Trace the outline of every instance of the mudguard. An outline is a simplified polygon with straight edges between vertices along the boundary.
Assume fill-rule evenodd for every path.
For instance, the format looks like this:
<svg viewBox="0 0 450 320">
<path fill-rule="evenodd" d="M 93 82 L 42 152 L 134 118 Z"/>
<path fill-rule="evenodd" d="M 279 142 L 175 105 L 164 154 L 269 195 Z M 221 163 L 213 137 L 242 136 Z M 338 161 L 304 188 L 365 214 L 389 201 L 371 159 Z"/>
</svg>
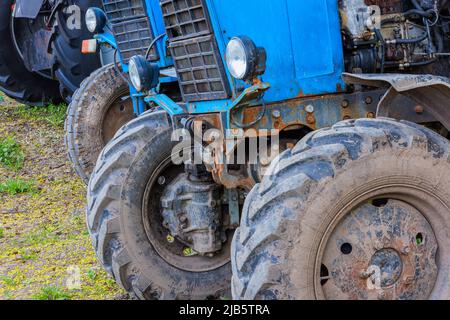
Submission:
<svg viewBox="0 0 450 320">
<path fill-rule="evenodd" d="M 19 18 L 28 18 L 32 19 L 36 18 L 43 4 L 44 0 L 17 0 L 15 4 L 14 17 Z"/>
<path fill-rule="evenodd" d="M 343 73 L 343 79 L 347 84 L 362 85 L 389 89 L 379 103 L 377 111 L 377 117 L 389 117 L 389 111 L 395 108 L 400 108 L 402 107 L 391 102 L 400 94 L 406 96 L 429 111 L 437 121 L 441 122 L 450 131 L 450 78 L 439 76 L 430 75 L 400 74 L 357 74 Z"/>
</svg>

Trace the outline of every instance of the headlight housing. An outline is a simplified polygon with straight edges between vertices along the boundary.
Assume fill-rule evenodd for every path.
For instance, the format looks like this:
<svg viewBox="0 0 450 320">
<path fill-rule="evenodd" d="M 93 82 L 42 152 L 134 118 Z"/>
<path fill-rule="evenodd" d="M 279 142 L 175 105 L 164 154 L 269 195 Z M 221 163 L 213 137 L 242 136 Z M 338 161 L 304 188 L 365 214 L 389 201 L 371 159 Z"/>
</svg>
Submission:
<svg viewBox="0 0 450 320">
<path fill-rule="evenodd" d="M 226 62 L 229 72 L 234 78 L 247 81 L 251 80 L 260 75 L 264 74 L 266 67 L 266 52 L 264 48 L 258 48 L 249 37 L 241 36 L 243 37 L 235 37 L 231 39 L 226 48 Z"/>
<path fill-rule="evenodd" d="M 144 56 L 138 55 L 132 57 L 129 62 L 128 69 L 129 67 L 129 75 L 131 83 L 138 92 L 147 91 L 154 88 L 158 85 L 159 81 L 159 66 L 146 60 Z"/>
<path fill-rule="evenodd" d="M 86 11 L 85 18 L 85 22 L 88 30 L 92 33 L 98 33 L 102 32 L 107 23 L 107 19 L 106 15 L 102 9 L 95 7 L 91 7 Z"/>
</svg>

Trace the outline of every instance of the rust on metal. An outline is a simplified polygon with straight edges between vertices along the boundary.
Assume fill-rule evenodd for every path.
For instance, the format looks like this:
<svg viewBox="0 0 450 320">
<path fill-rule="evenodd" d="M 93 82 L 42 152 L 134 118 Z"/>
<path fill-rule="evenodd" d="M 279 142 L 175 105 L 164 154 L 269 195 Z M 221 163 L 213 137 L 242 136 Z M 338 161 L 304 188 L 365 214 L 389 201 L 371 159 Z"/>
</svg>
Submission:
<svg viewBox="0 0 450 320">
<path fill-rule="evenodd" d="M 432 227 L 422 213 L 403 201 L 381 199 L 368 203 L 357 208 L 344 217 L 334 230 L 326 246 L 322 261 L 323 268 L 329 271 L 330 277 L 321 283 L 326 298 L 331 299 L 427 299 L 433 290 L 437 277 L 438 270 L 436 260 L 438 245 Z"/>
</svg>

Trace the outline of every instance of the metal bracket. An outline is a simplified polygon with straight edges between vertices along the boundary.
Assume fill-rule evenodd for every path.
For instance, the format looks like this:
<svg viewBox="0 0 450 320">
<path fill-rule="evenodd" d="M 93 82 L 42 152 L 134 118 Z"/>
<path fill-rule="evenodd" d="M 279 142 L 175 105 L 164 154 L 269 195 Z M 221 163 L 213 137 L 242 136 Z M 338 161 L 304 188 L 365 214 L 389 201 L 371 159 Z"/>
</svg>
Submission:
<svg viewBox="0 0 450 320">
<path fill-rule="evenodd" d="M 397 106 L 392 103 L 395 97 L 399 95 L 404 95 L 429 111 L 437 121 L 441 122 L 450 131 L 450 78 L 438 76 L 430 75 L 398 74 L 354 74 L 344 73 L 343 76 L 344 81 L 350 84 L 354 84 L 365 85 L 375 87 L 383 87 L 390 88 L 383 98 L 380 102 L 378 108 L 378 116 L 388 116 L 391 109 L 399 108 L 402 106 Z"/>
<path fill-rule="evenodd" d="M 233 229 L 238 227 L 240 223 L 240 216 L 239 199 L 239 195 L 237 189 L 228 189 L 228 201 L 229 207 L 230 223 L 230 227 Z"/>
</svg>

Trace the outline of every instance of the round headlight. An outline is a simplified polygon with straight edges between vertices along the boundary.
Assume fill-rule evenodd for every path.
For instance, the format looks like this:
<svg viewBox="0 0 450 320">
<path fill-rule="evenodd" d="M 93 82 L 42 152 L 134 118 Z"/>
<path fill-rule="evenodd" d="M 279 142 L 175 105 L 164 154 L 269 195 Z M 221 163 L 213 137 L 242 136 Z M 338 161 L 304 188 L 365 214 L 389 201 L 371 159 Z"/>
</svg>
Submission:
<svg viewBox="0 0 450 320">
<path fill-rule="evenodd" d="M 257 48 L 253 41 L 247 37 L 234 37 L 229 42 L 226 49 L 226 64 L 231 75 L 235 78 L 241 80 L 250 80 L 255 77 L 264 73 L 266 65 L 266 51 L 262 48 Z"/>
<path fill-rule="evenodd" d="M 130 81 L 137 91 L 141 91 L 142 89 L 142 84 L 138 69 L 138 67 L 135 60 L 133 59 L 131 59 L 129 63 L 129 73 Z"/>
<path fill-rule="evenodd" d="M 146 90 L 149 90 L 156 87 L 159 82 L 159 68 L 157 64 L 152 63 L 148 61 L 141 55 L 131 57 L 128 67 L 129 71 L 129 77 L 131 82 L 135 89 L 139 92 Z"/>
<path fill-rule="evenodd" d="M 87 29 L 92 33 L 98 33 L 102 32 L 106 24 L 107 20 L 107 18 L 104 12 L 100 8 L 92 7 L 86 11 L 85 17 L 85 21 Z"/>
<path fill-rule="evenodd" d="M 243 80 L 247 72 L 248 66 L 247 56 L 245 48 L 243 43 L 240 38 L 233 38 L 229 43 L 226 50 L 226 62 L 230 73 L 234 78 Z"/>
</svg>

